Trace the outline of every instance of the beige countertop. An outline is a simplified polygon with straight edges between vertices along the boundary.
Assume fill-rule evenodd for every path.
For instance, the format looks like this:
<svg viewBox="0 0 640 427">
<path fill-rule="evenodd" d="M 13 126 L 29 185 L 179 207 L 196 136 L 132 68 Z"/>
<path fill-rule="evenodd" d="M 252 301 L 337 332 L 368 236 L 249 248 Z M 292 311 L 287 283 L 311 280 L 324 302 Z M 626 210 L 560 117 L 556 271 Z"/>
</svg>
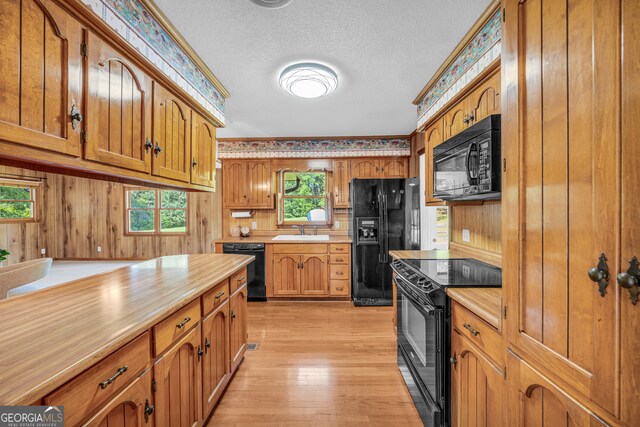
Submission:
<svg viewBox="0 0 640 427">
<path fill-rule="evenodd" d="M 254 235 L 247 237 L 234 237 L 228 236 L 220 239 L 216 239 L 214 243 L 254 243 L 277 244 L 298 244 L 302 243 L 315 244 L 348 243 L 352 242 L 351 236 L 345 235 L 329 235 L 329 240 L 317 241 L 313 241 L 305 240 L 307 241 L 293 240 L 272 240 L 276 235 Z"/>
<path fill-rule="evenodd" d="M 253 256 L 215 254 L 181 255 L 158 258 L 46 289 L 0 301 L 0 405 L 31 404 L 79 374 L 153 326 L 253 260 Z"/>
<path fill-rule="evenodd" d="M 502 301 L 502 288 L 448 288 L 446 291 L 448 296 L 499 330 L 501 325 Z M 465 258 L 453 251 L 444 250 L 430 251 L 411 250 L 405 251 L 395 250 L 388 253 L 395 259 L 442 259 Z"/>
</svg>

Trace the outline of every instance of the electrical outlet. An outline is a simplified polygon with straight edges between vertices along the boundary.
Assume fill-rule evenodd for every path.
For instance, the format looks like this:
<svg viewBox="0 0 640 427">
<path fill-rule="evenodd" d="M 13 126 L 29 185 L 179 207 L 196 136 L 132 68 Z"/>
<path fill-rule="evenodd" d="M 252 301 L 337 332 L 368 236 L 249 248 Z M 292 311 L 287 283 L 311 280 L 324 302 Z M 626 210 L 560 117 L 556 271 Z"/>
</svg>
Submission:
<svg viewBox="0 0 640 427">
<path fill-rule="evenodd" d="M 97 246 L 96 250 L 97 250 L 98 253 L 101 253 L 102 252 L 102 248 L 101 246 Z"/>
<path fill-rule="evenodd" d="M 251 224 L 253 230 L 256 230 L 257 228 L 257 222 L 255 221 L 254 220 Z"/>
<path fill-rule="evenodd" d="M 42 248 L 41 251 L 41 255 L 45 255 L 46 253 L 46 248 Z"/>
<path fill-rule="evenodd" d="M 470 231 L 467 229 L 463 229 L 462 232 L 462 240 L 467 243 L 470 242 Z"/>
</svg>

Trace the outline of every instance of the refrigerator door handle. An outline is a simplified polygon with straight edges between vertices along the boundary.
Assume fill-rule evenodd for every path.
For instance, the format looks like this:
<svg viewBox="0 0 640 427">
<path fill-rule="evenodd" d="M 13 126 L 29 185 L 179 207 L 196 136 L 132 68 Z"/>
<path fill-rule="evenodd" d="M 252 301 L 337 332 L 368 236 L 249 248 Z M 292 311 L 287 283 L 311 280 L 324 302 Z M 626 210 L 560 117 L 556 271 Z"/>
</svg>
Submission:
<svg viewBox="0 0 640 427">
<path fill-rule="evenodd" d="M 380 223 L 379 224 L 378 236 L 379 242 L 378 249 L 379 247 L 378 262 L 380 263 L 384 263 L 384 239 L 383 237 L 385 233 L 384 224 L 384 195 L 378 193 L 377 197 L 378 203 L 378 214 Z"/>
<path fill-rule="evenodd" d="M 384 242 L 384 255 L 383 259 L 385 264 L 388 263 L 388 250 L 389 246 L 388 241 L 389 241 L 388 230 L 389 230 L 388 223 L 388 197 L 385 193 L 383 196 L 383 201 L 384 207 L 383 205 L 384 217 L 384 234 L 383 238 Z"/>
</svg>

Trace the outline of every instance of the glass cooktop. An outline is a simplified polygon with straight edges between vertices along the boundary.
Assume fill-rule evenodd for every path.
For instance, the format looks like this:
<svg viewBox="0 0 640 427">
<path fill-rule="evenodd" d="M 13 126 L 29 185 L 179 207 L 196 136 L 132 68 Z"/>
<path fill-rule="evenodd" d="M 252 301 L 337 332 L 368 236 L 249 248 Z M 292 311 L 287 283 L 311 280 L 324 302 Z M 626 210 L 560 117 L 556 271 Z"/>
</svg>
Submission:
<svg viewBox="0 0 640 427">
<path fill-rule="evenodd" d="M 429 279 L 442 287 L 502 287 L 502 276 L 501 269 L 474 259 L 404 259 L 403 262 Z"/>
</svg>

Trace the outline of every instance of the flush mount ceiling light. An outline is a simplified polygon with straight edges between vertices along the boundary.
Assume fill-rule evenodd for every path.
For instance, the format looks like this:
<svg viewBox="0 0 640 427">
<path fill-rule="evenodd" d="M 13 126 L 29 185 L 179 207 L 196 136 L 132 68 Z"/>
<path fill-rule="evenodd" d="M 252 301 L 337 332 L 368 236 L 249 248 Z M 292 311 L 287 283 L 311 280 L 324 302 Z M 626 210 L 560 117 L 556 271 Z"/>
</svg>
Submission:
<svg viewBox="0 0 640 427">
<path fill-rule="evenodd" d="M 284 69 L 280 75 L 280 84 L 283 89 L 293 95 L 304 98 L 315 98 L 330 94 L 336 89 L 338 82 L 337 74 L 330 67 L 316 63 L 305 62 L 291 65 Z"/>
<path fill-rule="evenodd" d="M 251 0 L 253 3 L 263 7 L 270 8 L 281 8 L 287 6 L 293 0 Z"/>
</svg>

